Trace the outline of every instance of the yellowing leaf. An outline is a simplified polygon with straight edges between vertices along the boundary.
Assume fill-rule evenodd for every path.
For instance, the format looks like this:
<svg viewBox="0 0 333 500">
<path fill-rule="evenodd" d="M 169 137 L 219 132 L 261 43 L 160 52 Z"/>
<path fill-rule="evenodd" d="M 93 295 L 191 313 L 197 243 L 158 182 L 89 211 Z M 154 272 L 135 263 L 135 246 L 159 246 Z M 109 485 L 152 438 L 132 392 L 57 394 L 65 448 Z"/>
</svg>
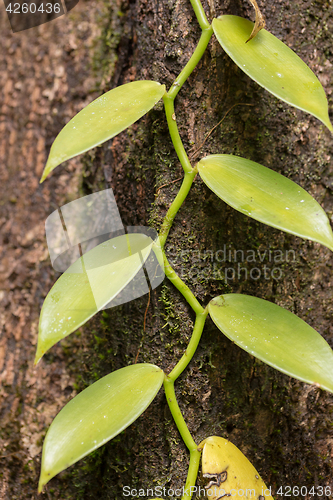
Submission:
<svg viewBox="0 0 333 500">
<path fill-rule="evenodd" d="M 300 380 L 317 386 L 333 393 L 333 352 L 322 336 L 297 316 L 273 303 L 251 296 L 240 294 L 226 294 L 213 299 L 208 306 L 209 313 L 216 326 L 231 340 L 244 350 L 276 369 Z"/>
<path fill-rule="evenodd" d="M 64 338 L 82 325 L 118 295 L 140 270 L 150 253 L 153 243 L 152 239 L 143 234 L 134 233 L 117 237 L 100 244 L 85 254 L 77 261 L 62 275 L 51 289 L 44 302 L 41 312 L 39 326 L 38 342 L 35 363 L 39 361 L 45 352 L 52 347 L 55 343 Z"/>
<path fill-rule="evenodd" d="M 120 433 L 138 418 L 150 404 L 155 397 L 163 382 L 164 374 L 160 368 L 151 364 L 136 364 L 118 370 L 104 377 L 80 393 L 65 406 L 54 419 L 46 435 L 43 446 L 42 465 L 39 486 L 39 492 L 52 477 L 76 462 Z"/>
<path fill-rule="evenodd" d="M 250 160 L 231 155 L 212 155 L 204 158 L 197 165 L 200 176 L 206 185 L 219 197 L 232 207 L 248 216 L 271 226 L 295 235 L 321 243 L 333 251 L 333 233 L 327 216 L 317 201 L 298 185 L 289 179 L 274 171 Z"/>
<path fill-rule="evenodd" d="M 236 499 L 273 500 L 270 489 L 268 489 L 256 470 L 250 462 L 238 448 L 228 440 L 215 436 L 211 436 L 201 442 L 198 448 L 202 450 L 202 471 L 203 475 L 209 482 L 207 486 L 207 496 L 212 500 L 217 500 L 223 497 Z"/>
<path fill-rule="evenodd" d="M 54 141 L 42 176 L 41 183 L 53 169 L 64 161 L 101 144 L 119 133 L 135 122 L 150 110 L 162 97 L 165 92 L 165 86 L 153 81 L 135 81 L 118 87 L 102 95 L 87 106 L 66 124 Z"/>
<path fill-rule="evenodd" d="M 226 15 L 213 20 L 212 25 L 215 34 L 222 47 L 238 66 L 243 71 L 251 78 L 278 98 L 292 105 L 313 115 L 323 122 L 332 132 L 333 130 L 328 114 L 328 104 L 324 90 L 320 82 L 307 65 L 286 45 L 266 30 L 262 29 L 251 42 L 246 44 L 253 28 L 253 23 L 241 17 Z"/>
</svg>

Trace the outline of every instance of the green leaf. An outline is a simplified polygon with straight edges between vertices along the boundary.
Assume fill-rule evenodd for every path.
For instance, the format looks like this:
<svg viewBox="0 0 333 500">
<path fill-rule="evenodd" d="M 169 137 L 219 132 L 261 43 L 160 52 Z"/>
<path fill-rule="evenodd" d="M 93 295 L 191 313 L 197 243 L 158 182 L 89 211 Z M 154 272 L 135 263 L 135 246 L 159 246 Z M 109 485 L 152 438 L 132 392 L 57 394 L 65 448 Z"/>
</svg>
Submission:
<svg viewBox="0 0 333 500">
<path fill-rule="evenodd" d="M 213 20 L 212 25 L 215 34 L 222 47 L 236 64 L 251 78 L 274 95 L 284 101 L 315 116 L 320 120 L 333 132 L 333 128 L 328 115 L 328 105 L 325 93 L 322 86 L 317 78 L 310 69 L 291 49 L 269 32 L 263 29 L 250 41 L 246 43 L 250 36 L 254 24 L 248 20 L 235 16 L 225 15 Z"/>
<path fill-rule="evenodd" d="M 70 334 L 86 322 L 97 312 L 102 309 L 131 281 L 141 268 L 148 257 L 153 244 L 152 239 L 145 235 L 134 233 L 113 238 L 97 246 L 85 254 L 72 265 L 68 269 L 56 282 L 45 299 L 41 312 L 39 325 L 38 342 L 35 363 L 39 361 L 45 352 L 57 342 Z"/>
<path fill-rule="evenodd" d="M 209 313 L 217 327 L 230 339 L 246 351 L 276 369 L 300 380 L 317 386 L 333 393 L 333 352 L 324 339 L 312 328 L 297 316 L 273 303 L 255 297 L 239 294 L 226 294 L 213 299 L 208 305 Z"/>
<path fill-rule="evenodd" d="M 46 178 L 51 171 L 64 161 L 101 144 L 119 133 L 135 122 L 150 110 L 162 97 L 165 92 L 165 86 L 153 81 L 135 81 L 118 87 L 102 95 L 87 106 L 74 117 L 60 132 L 53 143 L 42 177 L 41 182 Z"/>
<path fill-rule="evenodd" d="M 67 404 L 54 419 L 46 435 L 43 446 L 42 463 L 39 485 L 39 492 L 52 477 L 76 462 L 120 433 L 138 418 L 150 404 L 155 397 L 163 382 L 164 374 L 160 368 L 151 364 L 136 364 L 118 370 L 104 377 L 80 393 Z"/>
<path fill-rule="evenodd" d="M 212 155 L 204 158 L 197 165 L 200 176 L 204 182 L 214 193 L 228 204 L 240 212 L 268 225 L 298 236 L 318 242 L 333 250 L 333 235 L 328 218 L 318 203 L 301 187 L 289 179 L 259 164 L 243 158 L 231 155 Z"/>
</svg>

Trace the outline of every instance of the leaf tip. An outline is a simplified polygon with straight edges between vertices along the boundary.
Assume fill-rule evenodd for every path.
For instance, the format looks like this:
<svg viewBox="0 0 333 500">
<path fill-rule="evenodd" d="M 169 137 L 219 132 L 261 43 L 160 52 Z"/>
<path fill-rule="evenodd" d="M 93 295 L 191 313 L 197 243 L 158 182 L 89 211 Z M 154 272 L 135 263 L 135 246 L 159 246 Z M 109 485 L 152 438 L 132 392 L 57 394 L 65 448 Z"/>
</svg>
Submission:
<svg viewBox="0 0 333 500">
<path fill-rule="evenodd" d="M 59 156 L 56 156 L 53 150 L 53 148 L 54 144 L 53 144 L 50 151 L 49 156 L 48 158 L 41 177 L 40 182 L 41 183 L 47 178 L 52 171 L 64 161 L 66 160 L 66 156 L 64 159 L 59 158 Z"/>
<path fill-rule="evenodd" d="M 321 115 L 322 116 L 317 115 L 316 117 L 328 128 L 331 133 L 333 133 L 333 127 L 331 122 L 327 110 L 326 112 Z"/>
<path fill-rule="evenodd" d="M 38 345 L 37 344 L 37 349 L 34 361 L 34 366 L 36 366 L 39 362 L 45 353 L 46 352 L 41 349 L 40 349 Z"/>
<path fill-rule="evenodd" d="M 46 482 L 43 481 L 42 478 L 41 476 L 38 484 L 38 494 L 41 494 L 44 487 L 46 483 Z"/>
<path fill-rule="evenodd" d="M 38 485 L 38 493 L 40 494 L 42 491 L 44 487 L 50 480 L 53 476 L 51 478 L 51 473 L 47 473 L 46 475 L 42 468 L 40 475 L 40 477 Z"/>
<path fill-rule="evenodd" d="M 41 183 L 39 184 L 42 184 L 46 178 L 47 177 L 47 173 L 46 175 L 44 171 L 43 174 L 39 182 Z"/>
<path fill-rule="evenodd" d="M 324 236 L 324 233 L 322 239 L 318 239 L 318 242 L 322 244 L 331 251 L 333 252 L 333 233 L 329 219 L 327 217 L 327 228 L 328 230 Z"/>
<path fill-rule="evenodd" d="M 43 183 L 46 178 L 47 178 L 49 174 L 52 169 L 53 168 L 50 168 L 49 164 L 49 160 L 48 160 L 44 168 L 40 181 L 40 183 Z"/>
</svg>

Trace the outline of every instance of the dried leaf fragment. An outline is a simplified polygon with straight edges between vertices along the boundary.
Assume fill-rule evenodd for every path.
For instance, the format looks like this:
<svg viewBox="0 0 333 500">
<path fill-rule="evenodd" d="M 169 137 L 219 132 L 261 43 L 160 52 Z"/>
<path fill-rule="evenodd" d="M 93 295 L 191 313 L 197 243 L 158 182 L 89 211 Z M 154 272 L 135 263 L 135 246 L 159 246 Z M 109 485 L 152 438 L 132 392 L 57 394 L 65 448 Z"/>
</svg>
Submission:
<svg viewBox="0 0 333 500">
<path fill-rule="evenodd" d="M 260 30 L 264 28 L 266 24 L 263 16 L 257 4 L 256 0 L 249 0 L 253 7 L 254 7 L 256 15 L 255 23 L 252 31 L 250 36 L 246 42 L 244 43 L 247 43 L 258 34 Z"/>
</svg>

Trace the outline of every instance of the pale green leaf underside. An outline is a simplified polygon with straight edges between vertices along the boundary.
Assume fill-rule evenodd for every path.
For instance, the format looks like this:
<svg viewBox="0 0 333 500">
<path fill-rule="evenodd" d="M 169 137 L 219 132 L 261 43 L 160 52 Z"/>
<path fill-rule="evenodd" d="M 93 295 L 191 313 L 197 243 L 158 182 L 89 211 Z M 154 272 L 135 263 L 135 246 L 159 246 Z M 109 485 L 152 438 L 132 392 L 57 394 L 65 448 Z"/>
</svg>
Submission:
<svg viewBox="0 0 333 500">
<path fill-rule="evenodd" d="M 217 327 L 230 339 L 247 352 L 258 358 L 274 368 L 284 373 L 310 384 L 314 384 L 333 393 L 333 352 L 324 339 L 312 328 L 297 316 L 273 303 L 255 297 L 239 294 L 228 294 L 215 298 L 210 302 L 208 307 L 210 315 Z"/>
<path fill-rule="evenodd" d="M 97 246 L 85 254 L 72 265 L 56 282 L 45 299 L 41 312 L 39 325 L 38 342 L 35 363 L 39 361 L 43 354 L 56 343 L 80 327 L 121 292 L 124 288 L 136 275 L 149 255 L 153 244 L 152 239 L 143 234 L 127 234 L 107 241 Z"/>
<path fill-rule="evenodd" d="M 231 155 L 212 155 L 204 158 L 197 165 L 200 176 L 206 185 L 219 197 L 235 209 L 259 221 L 289 233 L 318 242 L 333 250 L 333 234 L 327 216 L 317 201 L 298 185 L 289 179 L 255 162 L 239 157 Z"/>
<path fill-rule="evenodd" d="M 160 368 L 151 364 L 136 364 L 118 370 L 104 377 L 80 393 L 66 405 L 54 419 L 45 437 L 43 448 L 41 474 L 39 484 L 39 491 L 54 476 L 76 462 L 120 433 L 138 418 L 150 404 L 163 384 L 164 374 Z"/>
<path fill-rule="evenodd" d="M 235 16 L 225 15 L 213 20 L 212 25 L 215 34 L 222 47 L 238 66 L 251 78 L 274 95 L 284 101 L 315 116 L 320 120 L 333 132 L 333 127 L 329 120 L 327 99 L 322 85 L 310 69 L 290 48 L 266 30 L 262 29 L 249 43 L 245 43 L 249 37 L 254 25 L 251 21 Z"/>
<path fill-rule="evenodd" d="M 60 132 L 53 143 L 42 177 L 41 183 L 53 169 L 63 162 L 79 154 L 83 153 L 113 137 L 134 123 L 151 109 L 162 97 L 165 92 L 165 86 L 153 81 L 135 81 L 118 87 L 104 94 L 92 102 L 76 115 Z"/>
</svg>

